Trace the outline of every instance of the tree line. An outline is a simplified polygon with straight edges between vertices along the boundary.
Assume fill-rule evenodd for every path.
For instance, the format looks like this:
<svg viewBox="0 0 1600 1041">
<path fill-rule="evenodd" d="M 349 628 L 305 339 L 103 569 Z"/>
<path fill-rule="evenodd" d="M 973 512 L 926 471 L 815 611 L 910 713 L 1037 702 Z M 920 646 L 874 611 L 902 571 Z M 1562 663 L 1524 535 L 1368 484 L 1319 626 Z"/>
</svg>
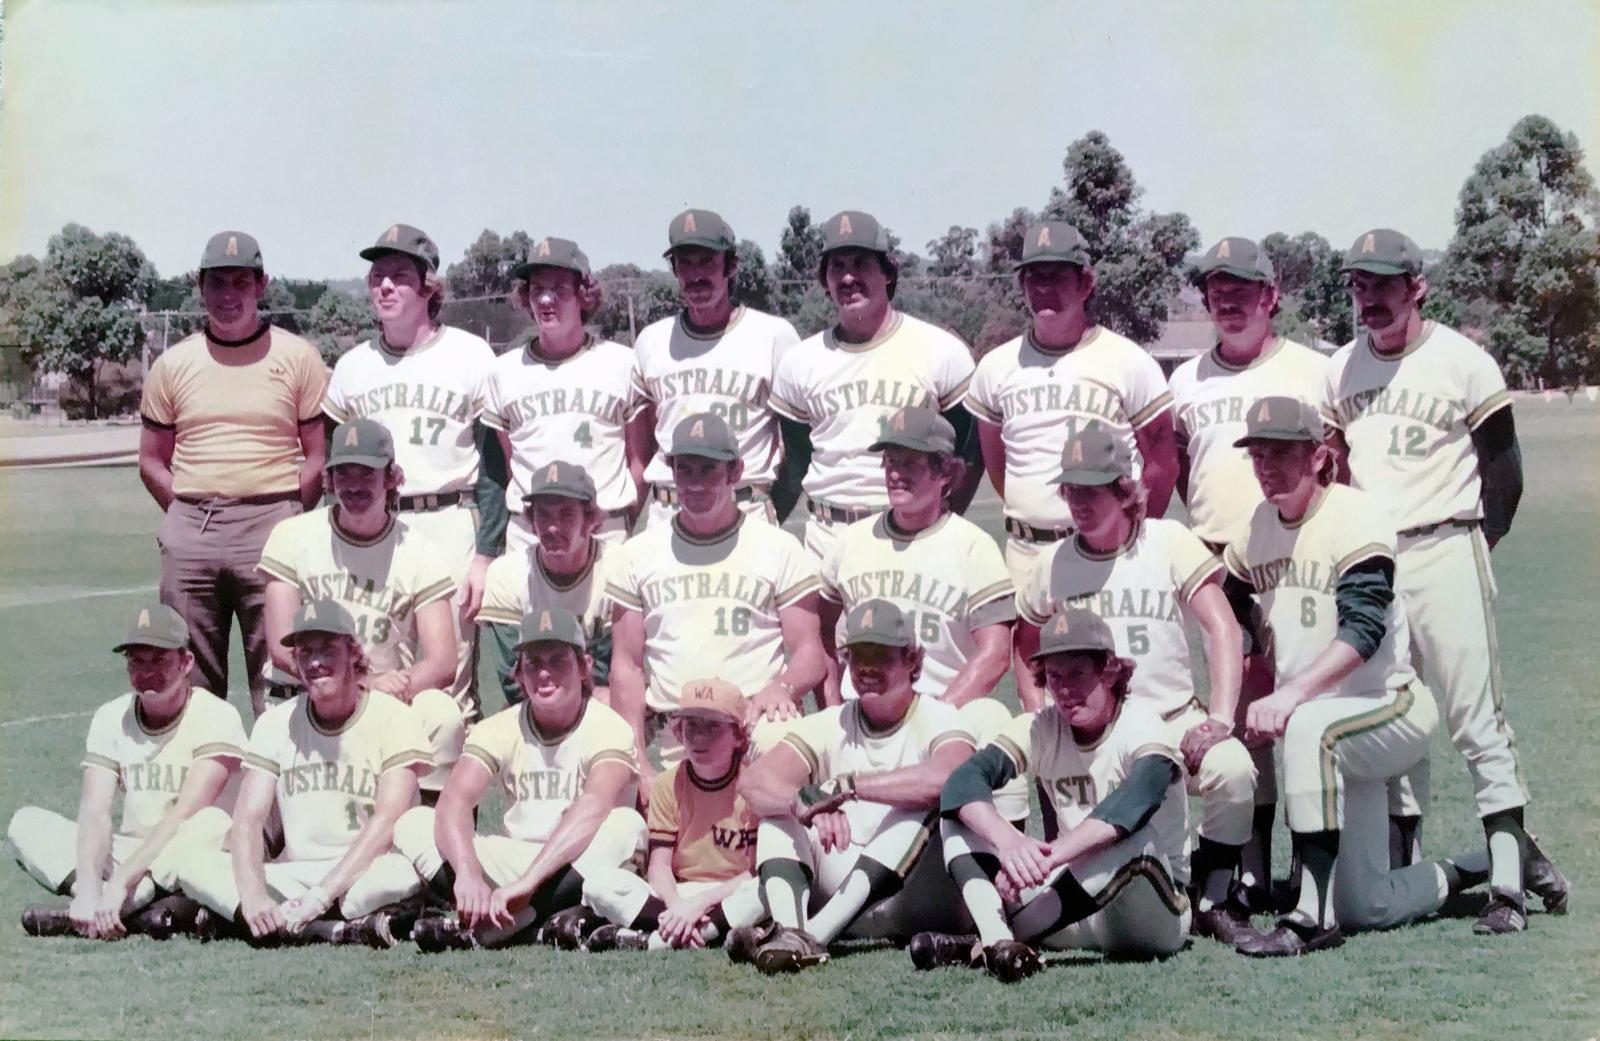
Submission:
<svg viewBox="0 0 1600 1041">
<path fill-rule="evenodd" d="M 1453 239 L 1429 267 L 1426 313 L 1479 339 L 1499 362 L 1512 386 L 1571 386 L 1600 380 L 1600 198 L 1576 137 L 1542 116 L 1529 115 L 1478 160 L 1459 192 Z M 897 306 L 956 331 L 980 354 L 1026 328 L 1026 311 L 1014 274 L 1027 225 L 1041 219 L 1067 220 L 1083 233 L 1096 260 L 1097 292 L 1092 306 L 1097 321 L 1147 346 L 1161 335 L 1203 242 L 1187 214 L 1148 211 L 1132 169 L 1103 132 L 1092 131 L 1067 147 L 1059 180 L 1035 209 L 1021 206 L 979 228 L 956 225 L 915 252 L 889 232 L 900 270 Z M 0 348 L 0 379 L 29 378 L 39 372 L 63 373 L 85 389 L 90 417 L 98 414 L 97 383 L 104 365 L 136 360 L 155 331 L 148 312 L 166 312 L 160 333 L 174 340 L 198 327 L 202 308 L 193 272 L 162 279 L 130 237 L 69 225 L 51 238 L 43 259 L 22 255 L 0 269 Z M 735 295 L 744 304 L 788 317 L 804 336 L 830 324 L 833 308 L 816 280 L 823 236 L 808 207 L 791 207 L 771 261 L 752 240 L 740 240 Z M 1261 241 L 1278 270 L 1282 295 L 1279 331 L 1301 341 L 1347 342 L 1356 330 L 1340 268 L 1343 247 L 1313 231 L 1272 233 Z M 502 235 L 487 228 L 443 274 L 448 290 L 445 320 L 487 335 L 497 345 L 515 344 L 530 335 L 530 319 L 507 303 L 514 266 L 528 256 L 536 240 L 521 229 Z M 366 299 L 313 280 L 273 279 L 263 306 L 282 324 L 313 339 L 330 361 L 373 331 Z M 619 262 L 595 271 L 607 294 L 592 322 L 600 334 L 628 341 L 632 331 L 677 310 L 676 283 L 668 270 Z"/>
</svg>

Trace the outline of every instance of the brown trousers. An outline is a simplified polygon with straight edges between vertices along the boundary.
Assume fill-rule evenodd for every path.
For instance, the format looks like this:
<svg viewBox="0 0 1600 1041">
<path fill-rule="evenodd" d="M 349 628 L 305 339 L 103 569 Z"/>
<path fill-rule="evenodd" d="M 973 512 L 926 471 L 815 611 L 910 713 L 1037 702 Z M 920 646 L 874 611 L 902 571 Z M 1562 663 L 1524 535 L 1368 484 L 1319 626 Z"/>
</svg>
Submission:
<svg viewBox="0 0 1600 1041">
<path fill-rule="evenodd" d="M 192 650 L 195 656 L 194 683 L 225 699 L 228 694 L 229 642 L 235 616 L 239 621 L 252 701 L 259 701 L 267 686 L 268 651 L 264 627 L 265 575 L 258 570 L 262 549 L 274 525 L 302 511 L 297 499 L 261 504 L 220 497 L 197 503 L 175 500 L 168 509 L 157 535 L 161 563 L 160 598 L 185 618 L 190 630 Z"/>
</svg>

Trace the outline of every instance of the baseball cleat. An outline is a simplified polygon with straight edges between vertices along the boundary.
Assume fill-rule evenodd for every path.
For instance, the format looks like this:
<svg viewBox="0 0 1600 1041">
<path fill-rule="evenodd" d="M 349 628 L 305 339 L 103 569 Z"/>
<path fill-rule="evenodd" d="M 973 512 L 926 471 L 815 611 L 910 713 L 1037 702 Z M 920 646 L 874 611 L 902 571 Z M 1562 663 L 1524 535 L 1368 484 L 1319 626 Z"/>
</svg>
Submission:
<svg viewBox="0 0 1600 1041">
<path fill-rule="evenodd" d="M 583 949 L 590 952 L 601 952 L 617 950 L 647 950 L 649 946 L 649 932 L 608 923 L 598 927 L 590 933 L 584 943 Z"/>
<path fill-rule="evenodd" d="M 1339 947 L 1344 941 L 1343 934 L 1337 925 L 1321 928 L 1304 924 L 1289 918 L 1282 918 L 1273 930 L 1264 934 L 1255 934 L 1241 940 L 1236 946 L 1238 953 L 1252 957 L 1283 957 L 1298 956 Z"/>
<path fill-rule="evenodd" d="M 1527 930 L 1527 919 L 1521 894 L 1495 887 L 1491 892 L 1489 903 L 1472 928 L 1476 935 L 1501 935 L 1521 932 Z"/>
<path fill-rule="evenodd" d="M 422 917 L 412 926 L 411 937 L 421 952 L 428 953 L 437 953 L 450 950 L 467 950 L 476 948 L 470 932 L 462 928 L 456 914 Z"/>
<path fill-rule="evenodd" d="M 1192 918 L 1191 931 L 1195 936 L 1208 937 L 1230 946 L 1236 946 L 1241 942 L 1257 935 L 1244 910 L 1230 902 L 1215 905 L 1206 910 L 1195 910 Z"/>
<path fill-rule="evenodd" d="M 1042 962 L 1037 952 L 1028 944 L 1014 940 L 1002 940 L 982 949 L 982 964 L 990 975 L 1006 983 L 1017 982 L 1038 972 L 1042 967 Z"/>
<path fill-rule="evenodd" d="M 1570 891 L 1568 880 L 1538 846 L 1530 834 L 1527 844 L 1527 856 L 1523 864 L 1523 879 L 1526 892 L 1541 899 L 1547 913 L 1563 916 L 1568 911 Z"/>
<path fill-rule="evenodd" d="M 826 946 L 803 930 L 779 926 L 774 932 L 771 938 L 757 950 L 754 960 L 758 969 L 768 975 L 798 971 L 827 962 L 829 958 Z"/>
<path fill-rule="evenodd" d="M 974 935 L 958 935 L 934 932 L 922 932 L 913 936 L 907 947 L 914 965 L 919 970 L 930 970 L 934 968 L 957 965 L 968 966 L 976 964 L 974 955 L 978 948 L 978 937 Z"/>
<path fill-rule="evenodd" d="M 204 909 L 198 902 L 180 894 L 173 894 L 157 900 L 124 919 L 128 933 L 145 935 L 160 942 L 177 935 L 190 935 L 194 928 L 197 918 Z"/>
<path fill-rule="evenodd" d="M 580 905 L 554 913 L 541 924 L 535 935 L 535 942 L 569 951 L 579 950 L 591 932 L 605 924 L 605 920 L 594 914 L 587 908 Z"/>
<path fill-rule="evenodd" d="M 25 909 L 21 916 L 21 925 L 27 935 L 37 937 L 72 935 L 75 931 L 67 908 L 37 905 Z"/>
<path fill-rule="evenodd" d="M 759 948 L 772 938 L 778 927 L 775 922 L 769 920 L 761 925 L 736 928 L 730 931 L 724 945 L 730 959 L 733 963 L 752 963 Z"/>
<path fill-rule="evenodd" d="M 364 946 L 375 949 L 388 949 L 394 947 L 398 941 L 391 927 L 391 917 L 388 912 L 380 910 L 357 918 L 337 923 L 338 927 L 328 942 L 341 945 Z"/>
</svg>

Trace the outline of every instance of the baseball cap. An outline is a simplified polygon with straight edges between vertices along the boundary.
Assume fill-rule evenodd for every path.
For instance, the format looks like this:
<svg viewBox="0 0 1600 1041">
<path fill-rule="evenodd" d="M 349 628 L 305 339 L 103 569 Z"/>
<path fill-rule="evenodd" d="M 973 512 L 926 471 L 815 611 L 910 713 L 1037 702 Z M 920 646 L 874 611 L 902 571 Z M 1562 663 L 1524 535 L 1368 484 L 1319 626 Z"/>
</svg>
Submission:
<svg viewBox="0 0 1600 1041">
<path fill-rule="evenodd" d="M 199 266 L 200 270 L 227 268 L 248 268 L 259 272 L 264 270 L 264 264 L 259 244 L 253 236 L 240 231 L 223 231 L 212 236 L 207 242 Z"/>
<path fill-rule="evenodd" d="M 595 483 L 584 468 L 578 465 L 562 461 L 554 461 L 535 470 L 531 477 L 529 490 L 523 497 L 524 506 L 531 505 L 531 501 L 538 496 L 555 496 L 569 498 L 588 503 L 596 502 L 597 494 Z"/>
<path fill-rule="evenodd" d="M 1098 423 L 1094 423 L 1067 439 L 1062 452 L 1062 470 L 1050 483 L 1060 485 L 1075 485 L 1094 486 L 1111 484 L 1120 477 L 1132 477 L 1132 462 L 1130 449 L 1124 440 L 1115 436 L 1109 429 Z"/>
<path fill-rule="evenodd" d="M 682 687 L 678 706 L 670 714 L 676 716 L 693 716 L 721 720 L 727 719 L 743 726 L 746 700 L 737 686 L 722 679 L 713 678 L 690 681 Z"/>
<path fill-rule="evenodd" d="M 1028 226 L 1018 267 L 1047 262 L 1062 262 L 1089 268 L 1091 262 L 1086 241 L 1079 231 L 1071 224 L 1063 221 L 1047 221 Z"/>
<path fill-rule="evenodd" d="M 1030 656 L 1030 660 L 1037 660 L 1046 656 L 1073 651 L 1089 651 L 1115 653 L 1115 640 L 1106 622 L 1091 611 L 1080 608 L 1059 608 L 1041 629 L 1038 649 Z"/>
<path fill-rule="evenodd" d="M 548 237 L 537 242 L 527 259 L 514 267 L 512 272 L 514 279 L 526 280 L 536 267 L 554 267 L 573 271 L 586 278 L 591 274 L 589 260 L 576 243 L 568 239 Z"/>
<path fill-rule="evenodd" d="M 1235 447 L 1246 447 L 1250 442 L 1265 440 L 1322 442 L 1324 435 L 1323 423 L 1316 408 L 1294 397 L 1273 396 L 1260 399 L 1248 408 L 1246 434 L 1234 442 Z"/>
<path fill-rule="evenodd" d="M 1380 228 L 1367 232 L 1355 241 L 1345 255 L 1341 271 L 1361 270 L 1382 275 L 1417 275 L 1423 271 L 1423 259 L 1419 247 L 1410 238 L 1395 230 Z"/>
<path fill-rule="evenodd" d="M 523 618 L 520 624 L 516 649 L 539 642 L 560 642 L 575 647 L 581 651 L 587 649 L 581 622 L 572 612 L 559 608 L 548 608 L 528 612 Z"/>
<path fill-rule="evenodd" d="M 739 459 L 737 443 L 731 430 L 723 419 L 711 413 L 701 413 L 688 416 L 677 424 L 672 434 L 670 455 L 687 455 L 727 462 Z"/>
<path fill-rule="evenodd" d="M 431 270 L 437 271 L 440 260 L 439 249 L 426 233 L 413 226 L 405 224 L 395 224 L 390 226 L 374 245 L 362 250 L 359 255 L 363 260 L 374 261 L 386 254 L 397 253 L 423 260 Z"/>
<path fill-rule="evenodd" d="M 663 257 L 670 257 L 673 251 L 681 247 L 696 246 L 724 252 L 736 249 L 736 240 L 732 229 L 722 217 L 713 211 L 701 209 L 688 209 L 679 214 L 670 222 L 668 231 L 669 248 L 663 253 Z"/>
<path fill-rule="evenodd" d="M 382 468 L 395 461 L 395 450 L 392 435 L 387 427 L 369 418 L 357 418 L 339 425 L 334 431 L 326 457 L 325 470 L 339 465 L 352 464 L 375 469 Z"/>
<path fill-rule="evenodd" d="M 887 255 L 891 251 L 887 232 L 875 217 L 860 211 L 843 211 L 829 218 L 823 227 L 823 255 L 836 250 L 848 248 L 859 248 Z"/>
<path fill-rule="evenodd" d="M 128 628 L 123 641 L 112 648 L 114 653 L 120 653 L 135 647 L 151 647 L 163 649 L 182 649 L 189 645 L 190 634 L 186 621 L 172 608 L 158 601 L 152 601 L 139 608 Z"/>
<path fill-rule="evenodd" d="M 923 452 L 954 452 L 955 432 L 953 426 L 933 409 L 912 406 L 900 409 L 887 422 L 880 431 L 878 439 L 869 446 L 869 451 L 879 452 L 889 447 L 901 447 Z"/>
<path fill-rule="evenodd" d="M 1269 283 L 1276 281 L 1275 269 L 1269 257 L 1254 241 L 1240 237 L 1227 237 L 1220 240 L 1207 251 L 1197 265 L 1196 273 L 1199 281 L 1214 273 L 1226 273 L 1245 280 Z"/>
<path fill-rule="evenodd" d="M 343 605 L 332 599 L 322 599 L 304 603 L 295 614 L 290 631 L 280 642 L 283 646 L 295 646 L 300 636 L 311 633 L 321 633 L 347 636 L 353 639 L 358 639 L 356 624 L 351 614 Z"/>
<path fill-rule="evenodd" d="M 845 619 L 842 646 L 853 646 L 859 644 L 875 644 L 894 647 L 907 647 L 915 645 L 910 626 L 902 610 L 892 602 L 882 599 L 872 599 L 863 602 L 848 612 Z"/>
</svg>

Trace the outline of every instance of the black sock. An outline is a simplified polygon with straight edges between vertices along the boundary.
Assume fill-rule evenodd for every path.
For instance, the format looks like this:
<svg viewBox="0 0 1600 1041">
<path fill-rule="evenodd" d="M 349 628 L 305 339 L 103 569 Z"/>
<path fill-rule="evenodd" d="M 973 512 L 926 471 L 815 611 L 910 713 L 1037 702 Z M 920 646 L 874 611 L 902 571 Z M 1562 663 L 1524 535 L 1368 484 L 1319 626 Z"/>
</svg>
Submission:
<svg viewBox="0 0 1600 1041">
<path fill-rule="evenodd" d="M 732 929 L 727 919 L 723 906 L 719 903 L 711 908 L 707 916 L 711 925 L 716 931 L 719 937 L 726 937 Z"/>
<path fill-rule="evenodd" d="M 799 861 L 786 858 L 772 858 L 760 864 L 757 869 L 762 902 L 769 916 L 775 917 L 769 904 L 768 889 L 769 880 L 778 879 L 787 883 L 796 900 L 795 911 L 795 920 L 803 923 L 807 920 L 809 908 L 804 904 L 808 898 L 812 881 L 811 872 Z"/>
<path fill-rule="evenodd" d="M 1333 876 L 1339 849 L 1340 832 L 1336 830 L 1313 832 L 1292 832 L 1292 840 L 1303 869 L 1303 879 L 1307 874 L 1315 888 L 1316 926 L 1321 929 L 1332 925 L 1331 901 Z M 1306 895 L 1302 892 L 1302 905 Z"/>
<path fill-rule="evenodd" d="M 1200 910 L 1208 910 L 1212 907 L 1227 902 L 1233 877 L 1240 860 L 1242 846 L 1221 843 L 1200 835 L 1193 864 L 1194 886 L 1200 898 Z"/>
<path fill-rule="evenodd" d="M 426 881 L 426 886 L 430 893 L 448 904 L 453 905 L 454 897 L 454 886 L 456 877 L 452 867 L 448 862 L 444 862 L 436 873 Z"/>
<path fill-rule="evenodd" d="M 947 871 L 959 890 L 969 881 L 977 879 L 986 879 L 992 882 L 998 877 L 1000 866 L 997 856 L 987 853 L 961 854 L 953 858 L 947 866 Z"/>
<path fill-rule="evenodd" d="M 579 905 L 582 899 L 583 877 L 569 864 L 558 871 L 536 890 L 530 902 L 542 920 L 559 911 Z"/>
<path fill-rule="evenodd" d="M 61 884 L 53 891 L 58 895 L 69 897 L 73 896 L 73 888 L 76 878 L 76 872 L 75 869 L 68 872 Z"/>
<path fill-rule="evenodd" d="M 648 932 L 654 930 L 658 925 L 659 917 L 666 909 L 666 904 L 658 897 L 653 894 L 647 898 L 641 909 L 629 924 L 629 928 Z"/>
<path fill-rule="evenodd" d="M 1392 869 L 1402 868 L 1415 863 L 1419 846 L 1422 821 L 1421 815 L 1390 815 L 1389 821 L 1390 864 Z"/>
</svg>

